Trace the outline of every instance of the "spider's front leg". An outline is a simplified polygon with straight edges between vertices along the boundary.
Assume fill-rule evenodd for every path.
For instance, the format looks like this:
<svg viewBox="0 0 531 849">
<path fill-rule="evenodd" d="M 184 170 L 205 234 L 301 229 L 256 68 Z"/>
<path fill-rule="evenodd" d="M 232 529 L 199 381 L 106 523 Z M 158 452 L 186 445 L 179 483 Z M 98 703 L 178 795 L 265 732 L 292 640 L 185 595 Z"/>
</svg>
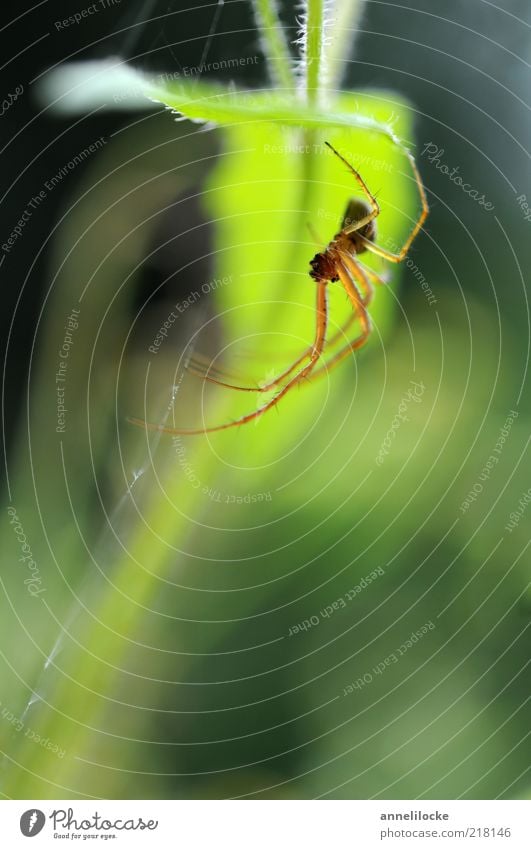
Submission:
<svg viewBox="0 0 531 849">
<path fill-rule="evenodd" d="M 371 222 L 375 218 L 380 214 L 380 209 L 376 199 L 359 173 L 327 140 L 325 143 L 332 151 L 346 166 L 351 173 L 352 173 L 369 202 L 371 211 L 361 219 L 351 224 L 343 229 L 343 233 L 347 235 L 361 229 Z"/>
</svg>

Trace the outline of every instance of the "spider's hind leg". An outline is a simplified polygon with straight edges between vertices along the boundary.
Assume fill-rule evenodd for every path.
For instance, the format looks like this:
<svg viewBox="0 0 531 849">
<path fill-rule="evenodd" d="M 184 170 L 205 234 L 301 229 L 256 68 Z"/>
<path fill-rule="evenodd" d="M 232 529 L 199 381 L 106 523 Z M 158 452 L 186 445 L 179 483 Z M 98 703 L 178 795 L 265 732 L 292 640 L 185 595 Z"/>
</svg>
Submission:
<svg viewBox="0 0 531 849">
<path fill-rule="evenodd" d="M 276 395 L 262 406 L 252 412 L 240 417 L 234 421 L 210 427 L 193 429 L 170 428 L 163 425 L 157 425 L 135 417 L 127 418 L 130 423 L 148 430 L 177 435 L 198 435 L 221 431 L 244 424 L 257 419 L 270 409 L 276 406 L 281 399 L 295 386 L 308 376 L 312 372 L 322 355 L 325 343 L 328 317 L 327 293 L 326 289 L 327 281 L 317 282 L 316 323 L 314 341 L 310 349 L 309 362 L 298 371 L 280 390 Z"/>
<path fill-rule="evenodd" d="M 311 356 L 312 350 L 312 346 L 308 346 L 298 358 L 287 368 L 282 372 L 271 379 L 262 382 L 258 385 L 252 386 L 247 386 L 236 383 L 232 383 L 227 381 L 223 372 L 218 369 L 211 369 L 195 362 L 192 363 L 189 371 L 196 376 L 208 382 L 230 389 L 242 392 L 249 392 L 266 393 L 271 391 L 281 384 L 303 361 Z"/>
<path fill-rule="evenodd" d="M 429 213 L 429 208 L 423 182 L 414 158 L 410 152 L 404 148 L 402 148 L 410 163 L 421 200 L 421 211 L 408 237 L 398 253 L 394 253 L 368 240 L 360 234 L 359 238 L 367 249 L 374 254 L 394 263 L 399 263 L 404 260 L 412 243 L 420 231 Z"/>
</svg>

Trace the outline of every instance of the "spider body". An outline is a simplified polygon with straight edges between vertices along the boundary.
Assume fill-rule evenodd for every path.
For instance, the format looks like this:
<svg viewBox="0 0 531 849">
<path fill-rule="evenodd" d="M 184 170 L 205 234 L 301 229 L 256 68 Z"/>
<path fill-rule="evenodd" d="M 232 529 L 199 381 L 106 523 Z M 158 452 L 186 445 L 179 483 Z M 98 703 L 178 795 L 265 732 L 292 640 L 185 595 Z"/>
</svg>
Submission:
<svg viewBox="0 0 531 849">
<path fill-rule="evenodd" d="M 347 234 L 345 230 L 350 225 L 369 216 L 371 211 L 367 203 L 357 198 L 352 198 L 348 203 L 342 223 L 342 229 L 337 233 L 324 251 L 317 253 L 310 262 L 311 269 L 309 274 L 316 282 L 331 283 L 340 281 L 337 271 L 337 263 L 341 260 L 341 256 L 345 254 L 349 255 L 353 258 L 357 255 L 367 251 L 366 241 L 374 242 L 376 238 L 376 224 L 373 218 L 365 226 L 358 231 L 354 231 Z"/>
<path fill-rule="evenodd" d="M 370 217 L 371 208 L 367 202 L 358 198 L 353 198 L 348 202 L 343 220 L 340 233 L 335 236 L 336 240 L 348 228 L 357 222 Z M 375 241 L 377 232 L 375 219 L 371 218 L 365 226 L 360 229 L 349 233 L 348 237 L 351 243 L 355 248 L 357 253 L 361 253 L 367 250 L 367 249 L 360 236 L 373 242 Z"/>
<path fill-rule="evenodd" d="M 339 279 L 336 272 L 336 259 L 334 253 L 334 242 L 331 242 L 324 252 L 317 253 L 310 262 L 311 269 L 309 273 L 313 280 L 318 283 L 337 282 Z"/>
<path fill-rule="evenodd" d="M 370 335 L 371 325 L 368 308 L 374 293 L 374 284 L 384 284 L 384 280 L 357 258 L 367 251 L 394 263 L 400 263 L 406 256 L 410 246 L 420 231 L 429 211 L 425 192 L 421 178 L 412 155 L 406 151 L 420 195 L 421 212 L 401 250 L 396 254 L 378 245 L 376 239 L 376 219 L 380 212 L 378 203 L 361 176 L 345 158 L 326 141 L 332 153 L 340 159 L 355 178 L 365 198 L 352 198 L 347 205 L 341 228 L 323 251 L 317 253 L 310 262 L 310 275 L 316 286 L 315 327 L 314 340 L 290 366 L 271 380 L 254 387 L 236 385 L 214 377 L 209 367 L 206 371 L 194 364 L 193 370 L 207 381 L 232 389 L 245 392 L 275 392 L 274 396 L 258 408 L 234 421 L 201 429 L 178 429 L 147 423 L 140 419 L 128 419 L 133 423 L 148 429 L 183 435 L 199 434 L 222 430 L 247 423 L 254 420 L 273 407 L 294 387 L 304 380 L 317 378 L 328 372 L 340 362 L 364 345 Z M 327 339 L 328 313 L 327 287 L 330 282 L 342 284 L 351 305 L 352 313 L 343 326 Z M 354 324 L 359 325 L 355 336 L 345 343 Z M 332 350 L 330 357 L 325 361 L 325 354 Z"/>
</svg>

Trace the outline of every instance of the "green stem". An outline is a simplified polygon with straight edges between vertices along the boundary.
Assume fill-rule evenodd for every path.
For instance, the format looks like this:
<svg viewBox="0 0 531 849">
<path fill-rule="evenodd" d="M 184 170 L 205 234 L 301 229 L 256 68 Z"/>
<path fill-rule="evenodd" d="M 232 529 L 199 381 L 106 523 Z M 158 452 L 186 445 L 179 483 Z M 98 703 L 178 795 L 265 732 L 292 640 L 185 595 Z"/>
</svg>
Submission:
<svg viewBox="0 0 531 849">
<path fill-rule="evenodd" d="M 322 62 L 324 49 L 325 31 L 325 24 L 324 17 L 326 4 L 324 0 L 307 0 L 307 6 L 305 26 L 306 31 L 304 36 L 305 42 L 304 50 L 306 91 L 308 103 L 314 105 L 319 103 L 322 84 L 323 67 Z"/>
<path fill-rule="evenodd" d="M 294 89 L 295 80 L 289 48 L 279 18 L 277 6 L 275 0 L 253 0 L 253 6 L 257 23 L 262 39 L 264 52 L 270 65 L 271 75 L 275 83 L 279 86 L 286 89 Z"/>
<path fill-rule="evenodd" d="M 357 30 L 364 8 L 365 0 L 336 0 L 334 7 L 332 28 L 329 36 L 324 46 L 324 57 L 323 62 L 327 70 L 326 84 L 328 89 L 333 90 L 338 89 L 342 82 L 349 58 L 353 55 L 353 48 Z"/>
</svg>

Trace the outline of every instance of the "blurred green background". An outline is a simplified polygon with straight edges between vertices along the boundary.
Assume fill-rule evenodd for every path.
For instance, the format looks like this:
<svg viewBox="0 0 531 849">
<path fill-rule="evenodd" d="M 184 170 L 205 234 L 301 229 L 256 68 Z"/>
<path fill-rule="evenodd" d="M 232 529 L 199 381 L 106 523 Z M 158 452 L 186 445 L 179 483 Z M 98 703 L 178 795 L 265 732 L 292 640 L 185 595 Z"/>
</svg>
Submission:
<svg viewBox="0 0 531 849">
<path fill-rule="evenodd" d="M 50 192 L 3 263 L 6 333 L 4 401 L 6 468 L 3 527 L 0 706 L 1 792 L 12 798 L 519 798 L 528 796 L 528 568 L 529 412 L 527 387 L 529 223 L 518 196 L 530 197 L 526 63 L 530 58 L 529 8 L 514 0 L 503 10 L 479 3 L 423 3 L 367 3 L 348 70 L 346 107 L 385 120 L 394 116 L 399 134 L 415 145 L 432 212 L 404 267 L 392 269 L 391 286 L 377 291 L 371 345 L 324 380 L 294 392 L 257 424 L 210 436 L 178 439 L 145 433 L 126 424 L 128 414 L 185 426 L 224 421 L 255 407 L 255 398 L 205 386 L 182 368 L 189 349 L 258 383 L 311 339 L 314 292 L 307 265 L 315 250 L 308 223 L 327 241 L 334 233 L 352 187 L 349 175 L 329 155 L 313 154 L 311 191 L 301 179 L 300 131 L 241 125 L 228 130 L 174 122 L 166 111 L 106 113 L 74 118 L 40 115 L 28 81 L 59 60 L 121 53 L 149 73 L 199 64 L 216 5 L 169 14 L 155 3 L 110 9 L 63 34 L 54 27 L 62 5 L 34 21 L 50 32 L 45 54 L 12 65 L 4 88 L 27 81 L 26 97 L 3 117 L 6 147 L 4 242 L 32 197 L 71 159 L 102 135 L 106 143 Z M 379 239 L 400 245 L 416 215 L 417 197 L 400 151 L 374 134 L 343 131 L 327 138 L 351 156 L 382 204 Z M 209 76 L 243 86 L 268 86 L 258 33 L 247 2 L 225 3 L 208 58 L 258 57 L 258 61 Z M 58 358 L 71 308 L 81 309 L 67 365 L 65 432 L 56 433 Z M 171 310 L 196 291 L 201 295 L 182 312 L 155 356 L 148 349 Z M 31 597 L 19 534 L 23 533 L 40 574 Z M 454 167 L 494 208 L 489 211 L 448 177 Z M 334 322 L 347 314 L 343 296 L 331 292 Z M 295 38 L 293 7 L 281 7 L 288 34 Z M 418 403 L 411 398 L 412 381 L 421 386 Z M 15 30 L 23 44 L 28 30 Z"/>
</svg>

